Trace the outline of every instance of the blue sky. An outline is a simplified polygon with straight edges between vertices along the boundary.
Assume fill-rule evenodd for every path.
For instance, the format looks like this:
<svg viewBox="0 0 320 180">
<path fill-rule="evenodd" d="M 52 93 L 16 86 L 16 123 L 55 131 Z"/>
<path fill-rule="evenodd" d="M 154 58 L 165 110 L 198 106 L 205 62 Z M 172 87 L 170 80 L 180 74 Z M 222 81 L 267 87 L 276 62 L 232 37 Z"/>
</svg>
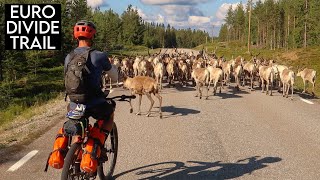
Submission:
<svg viewBox="0 0 320 180">
<path fill-rule="evenodd" d="M 120 15 L 131 3 L 137 9 L 141 17 L 146 21 L 153 22 L 157 22 L 171 25 L 178 29 L 185 28 L 191 28 L 205 30 L 211 35 L 217 36 L 220 28 L 224 21 L 225 14 L 230 5 L 234 7 L 242 1 L 239 0 L 87 0 L 89 6 L 94 7 L 99 6 L 101 10 L 111 8 Z M 246 3 L 248 0 L 243 0 L 242 3 Z"/>
</svg>

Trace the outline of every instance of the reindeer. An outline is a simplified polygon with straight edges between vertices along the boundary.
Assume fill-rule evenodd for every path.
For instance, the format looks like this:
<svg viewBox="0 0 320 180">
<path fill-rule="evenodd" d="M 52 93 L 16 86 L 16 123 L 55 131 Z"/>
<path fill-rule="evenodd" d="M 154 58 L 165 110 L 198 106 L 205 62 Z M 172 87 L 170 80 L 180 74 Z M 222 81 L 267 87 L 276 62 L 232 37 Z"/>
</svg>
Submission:
<svg viewBox="0 0 320 180">
<path fill-rule="evenodd" d="M 240 88 L 240 83 L 243 72 L 243 68 L 244 60 L 243 58 L 239 56 L 240 57 L 237 57 L 234 61 L 232 65 L 234 71 L 234 75 L 236 83 L 236 88 L 239 92 Z"/>
<path fill-rule="evenodd" d="M 134 76 L 138 76 L 139 72 L 139 65 L 142 60 L 142 57 L 136 57 L 134 61 L 133 66 Z"/>
<path fill-rule="evenodd" d="M 291 70 L 285 69 L 281 72 L 280 76 L 281 82 L 282 80 L 283 88 L 283 97 L 289 98 L 288 97 L 288 95 L 290 87 L 291 85 L 291 92 L 292 92 L 291 96 L 291 100 L 293 100 L 293 87 L 295 79 L 295 75 L 293 71 Z"/>
<path fill-rule="evenodd" d="M 264 86 L 266 81 L 266 84 L 267 88 L 266 95 L 268 95 L 269 93 L 269 84 L 271 88 L 270 90 L 270 96 L 272 96 L 272 91 L 273 83 L 275 75 L 275 69 L 274 67 L 264 66 L 260 66 L 259 69 L 259 73 L 262 85 L 262 91 L 261 91 L 263 94 L 265 86 Z"/>
<path fill-rule="evenodd" d="M 177 68 L 175 62 L 174 58 L 173 60 L 172 58 L 167 65 L 166 69 L 168 76 L 167 80 L 169 84 L 169 88 L 171 86 L 173 82 L 175 77 L 175 72 L 178 70 L 176 70 Z"/>
<path fill-rule="evenodd" d="M 244 87 L 245 85 L 246 77 L 249 76 L 250 78 L 250 88 L 252 92 L 253 88 L 253 83 L 254 77 L 258 70 L 258 66 L 256 62 L 254 60 L 253 64 L 252 62 L 247 62 L 244 66 L 243 68 L 244 72 L 243 85 Z"/>
<path fill-rule="evenodd" d="M 157 84 L 160 85 L 159 88 L 162 89 L 162 83 L 164 72 L 164 67 L 163 63 L 159 62 L 155 65 L 154 69 L 154 73 Z"/>
<path fill-rule="evenodd" d="M 129 76 L 133 75 L 133 66 L 130 60 L 128 59 L 130 58 L 124 58 L 121 63 L 122 64 L 121 67 L 121 72 L 122 76 Z"/>
<path fill-rule="evenodd" d="M 208 99 L 208 94 L 209 88 L 208 86 L 209 82 L 210 78 L 210 74 L 208 70 L 205 68 L 197 68 L 192 71 L 192 77 L 194 80 L 196 84 L 197 88 L 197 93 L 195 97 L 199 97 L 198 96 L 200 92 L 200 99 L 202 98 L 202 94 L 201 87 L 203 87 L 207 86 L 206 88 L 207 90 L 207 94 L 206 99 Z"/>
<path fill-rule="evenodd" d="M 306 68 L 302 71 L 298 71 L 297 76 L 300 76 L 302 79 L 304 84 L 304 88 L 303 93 L 307 92 L 306 91 L 306 84 L 308 81 L 312 83 L 313 87 L 312 93 L 313 97 L 315 95 L 314 92 L 315 85 L 316 75 L 316 71 L 312 69 Z"/>
<path fill-rule="evenodd" d="M 221 93 L 221 88 L 223 88 L 223 71 L 219 68 L 214 67 L 212 66 L 208 66 L 207 69 L 208 70 L 210 75 L 208 88 L 209 90 L 210 86 L 211 82 L 212 82 L 214 86 L 213 87 L 213 95 L 216 95 L 217 85 L 220 80 L 220 88 L 219 93 Z"/>
<path fill-rule="evenodd" d="M 159 93 L 159 87 L 155 79 L 152 78 L 147 76 L 137 76 L 133 78 L 125 77 L 124 83 L 124 87 L 129 89 L 130 90 L 132 95 L 134 94 L 138 94 L 139 96 L 139 106 L 138 111 L 136 115 L 141 115 L 141 111 L 140 109 L 141 107 L 142 95 L 146 95 L 150 101 L 151 103 L 150 107 L 146 116 L 149 117 L 151 113 L 151 110 L 154 104 L 154 100 L 152 99 L 151 94 L 154 94 L 155 97 L 158 98 L 159 102 L 159 114 L 161 119 L 162 117 L 162 113 L 161 109 L 162 103 L 162 98 Z M 134 112 L 133 111 L 133 108 L 130 99 L 130 113 Z"/>
</svg>

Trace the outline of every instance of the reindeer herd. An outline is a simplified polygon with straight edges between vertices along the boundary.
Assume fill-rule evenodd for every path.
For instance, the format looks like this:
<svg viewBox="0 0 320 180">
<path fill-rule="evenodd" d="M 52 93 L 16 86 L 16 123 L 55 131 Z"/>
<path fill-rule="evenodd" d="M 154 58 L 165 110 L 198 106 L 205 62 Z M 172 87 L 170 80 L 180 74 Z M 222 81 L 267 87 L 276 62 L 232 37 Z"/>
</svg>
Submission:
<svg viewBox="0 0 320 180">
<path fill-rule="evenodd" d="M 139 110 L 137 115 L 140 115 L 140 108 L 142 95 L 146 95 L 151 103 L 147 116 L 149 116 L 154 103 L 151 94 L 154 94 L 159 100 L 159 111 L 160 117 L 162 117 L 161 110 L 162 98 L 158 93 L 163 87 L 162 82 L 166 80 L 169 87 L 179 84 L 183 86 L 188 86 L 191 81 L 197 92 L 196 97 L 202 98 L 202 91 L 206 88 L 206 100 L 208 96 L 209 89 L 213 86 L 213 96 L 219 87 L 219 94 L 224 85 L 231 86 L 231 81 L 235 81 L 235 89 L 240 91 L 240 86 L 245 86 L 249 84 L 249 89 L 254 90 L 257 83 L 263 92 L 266 92 L 267 95 L 272 95 L 273 89 L 277 89 L 279 93 L 282 91 L 283 97 L 288 97 L 291 88 L 291 100 L 293 97 L 293 88 L 296 76 L 300 76 L 304 84 L 304 89 L 303 93 L 306 92 L 306 85 L 309 81 L 313 86 L 312 93 L 314 96 L 314 91 L 316 75 L 316 71 L 312 69 L 306 68 L 302 70 L 298 70 L 297 75 L 290 67 L 276 63 L 272 60 L 265 60 L 259 57 L 260 53 L 256 55 L 251 55 L 252 58 L 247 62 L 243 57 L 239 56 L 230 60 L 226 60 L 223 56 L 218 58 L 215 53 L 208 55 L 202 52 L 195 54 L 192 52 L 188 53 L 184 52 L 179 52 L 176 48 L 174 53 L 157 53 L 152 55 L 146 56 L 127 57 L 121 60 L 115 57 L 110 59 L 114 67 L 118 69 L 119 77 L 123 77 L 124 87 L 129 89 L 131 93 L 139 95 Z M 108 80 L 111 82 L 107 76 L 103 77 L 104 86 L 106 86 Z M 132 105 L 130 111 L 132 113 Z M 111 80 L 120 82 L 118 80 Z"/>
</svg>

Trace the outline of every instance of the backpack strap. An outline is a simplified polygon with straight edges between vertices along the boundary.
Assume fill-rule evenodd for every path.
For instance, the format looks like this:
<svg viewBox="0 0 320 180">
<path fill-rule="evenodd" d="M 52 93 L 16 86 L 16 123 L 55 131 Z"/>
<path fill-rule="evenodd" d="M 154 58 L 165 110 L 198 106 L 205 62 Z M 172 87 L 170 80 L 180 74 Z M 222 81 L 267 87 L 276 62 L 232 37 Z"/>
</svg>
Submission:
<svg viewBox="0 0 320 180">
<path fill-rule="evenodd" d="M 76 56 L 76 54 L 73 49 L 69 54 L 69 62 L 68 62 L 65 72 L 65 76 L 66 74 L 66 73 L 69 67 L 69 63 L 70 64 L 72 59 Z"/>
<path fill-rule="evenodd" d="M 86 59 L 84 68 L 87 72 L 89 75 L 91 72 L 87 66 L 87 64 L 86 64 L 89 58 L 90 58 L 91 61 L 91 56 L 90 55 L 91 51 L 94 51 L 95 49 L 90 47 L 87 51 L 86 49 L 86 53 L 88 53 Z"/>
<path fill-rule="evenodd" d="M 69 54 L 69 60 L 70 60 L 67 65 L 67 70 L 69 66 L 69 65 L 74 57 L 77 55 L 82 56 L 86 54 L 87 52 L 87 56 L 85 62 L 85 64 L 90 56 L 91 51 L 95 50 L 95 49 L 90 47 L 89 49 L 88 49 L 84 52 L 80 54 L 75 53 L 75 52 L 73 49 Z M 85 66 L 86 71 L 90 74 L 90 71 L 86 65 Z"/>
</svg>

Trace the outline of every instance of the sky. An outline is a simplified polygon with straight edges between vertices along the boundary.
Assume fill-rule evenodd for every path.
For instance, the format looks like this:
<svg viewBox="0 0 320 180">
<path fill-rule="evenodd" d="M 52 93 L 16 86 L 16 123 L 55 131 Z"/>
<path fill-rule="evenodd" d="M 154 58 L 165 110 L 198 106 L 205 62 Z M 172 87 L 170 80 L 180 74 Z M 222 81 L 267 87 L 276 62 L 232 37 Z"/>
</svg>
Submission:
<svg viewBox="0 0 320 180">
<path fill-rule="evenodd" d="M 245 4 L 247 0 L 178 0 L 87 0 L 88 5 L 94 8 L 99 6 L 101 10 L 109 9 L 110 8 L 119 14 L 121 14 L 125 11 L 129 4 L 133 5 L 133 7 L 137 9 L 139 14 L 143 20 L 150 22 L 156 22 L 160 23 L 169 24 L 177 29 L 189 28 L 196 29 L 204 30 L 211 35 L 218 36 L 219 32 L 221 26 L 224 22 L 225 15 L 230 5 L 233 5 L 233 9 L 241 2 Z"/>
</svg>

